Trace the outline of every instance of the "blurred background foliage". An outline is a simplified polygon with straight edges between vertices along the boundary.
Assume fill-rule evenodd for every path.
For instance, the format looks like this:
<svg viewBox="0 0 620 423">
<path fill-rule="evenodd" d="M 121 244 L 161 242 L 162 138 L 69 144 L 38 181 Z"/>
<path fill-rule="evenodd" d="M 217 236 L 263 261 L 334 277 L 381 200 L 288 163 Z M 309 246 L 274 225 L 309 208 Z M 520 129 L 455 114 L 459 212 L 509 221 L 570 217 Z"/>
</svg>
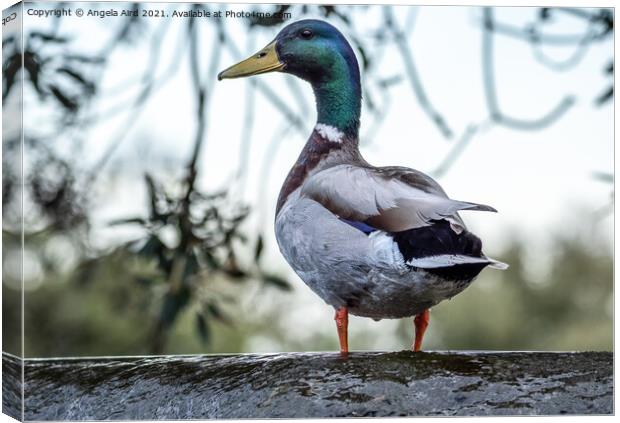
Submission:
<svg viewBox="0 0 620 423">
<path fill-rule="evenodd" d="M 598 241 L 584 234 L 575 238 L 554 237 L 556 254 L 545 278 L 532 277 L 524 268 L 526 243 L 515 241 L 501 257 L 511 263 L 511 271 L 498 274 L 484 272 L 471 287 L 455 298 L 432 309 L 432 324 L 426 344 L 429 349 L 568 350 L 612 350 L 612 258 L 606 247 L 592 248 Z M 104 258 L 87 284 L 72 281 L 72 274 L 47 280 L 38 290 L 28 296 L 26 351 L 34 356 L 99 355 L 147 354 L 152 352 L 153 333 L 144 329 L 158 316 L 164 286 L 160 285 L 159 298 L 151 292 L 153 282 L 137 284 L 125 270 L 130 266 L 128 258 L 118 255 Z M 258 281 L 246 282 L 241 290 L 222 275 L 214 276 L 196 294 L 217 305 L 219 314 L 227 318 L 212 319 L 208 314 L 207 346 L 197 334 L 195 315 L 205 313 L 200 301 L 191 304 L 179 318 L 169 338 L 166 353 L 181 353 L 275 351 L 335 350 L 338 346 L 331 325 L 306 334 L 290 330 L 286 317 L 296 313 L 289 299 L 290 294 L 276 289 L 265 290 Z M 358 349 L 404 348 L 411 342 L 412 323 L 406 319 L 395 322 L 391 341 L 371 339 L 359 326 L 361 320 L 353 317 L 351 321 L 351 343 Z M 19 292 L 5 289 L 3 304 L 8 313 L 18 313 Z M 329 307 L 316 303 L 321 312 L 330 314 Z M 7 348 L 17 347 L 9 342 Z M 2 328 L 10 333 L 12 328 Z"/>
<path fill-rule="evenodd" d="M 22 190 L 19 165 L 20 146 L 18 133 L 3 136 L 3 350 L 18 354 L 20 299 L 19 239 L 21 196 L 24 200 L 26 308 L 26 356 L 124 355 L 129 354 L 325 350 L 336 350 L 337 340 L 332 327 L 320 327 L 305 334 L 290 325 L 295 312 L 295 293 L 307 288 L 275 270 L 264 257 L 263 228 L 247 222 L 254 212 L 230 186 L 211 193 L 197 184 L 197 175 L 203 171 L 199 159 L 211 108 L 211 85 L 223 65 L 222 50 L 242 55 L 220 20 L 207 21 L 218 33 L 217 46 L 205 60 L 206 73 L 200 61 L 200 36 L 196 19 L 188 19 L 182 41 L 196 107 L 190 153 L 177 167 L 183 169 L 172 177 L 154 168 L 142 176 L 148 200 L 144 213 L 110 221 L 106 225 L 132 227 L 138 235 L 132 239 L 103 247 L 93 240 L 92 217 L 99 179 L 127 133 L 156 90 L 178 71 L 178 59 L 160 73 L 160 56 L 177 53 L 159 51 L 170 20 L 163 20 L 153 32 L 144 19 L 130 18 L 113 21 L 109 39 L 86 51 L 73 48 L 71 37 L 64 34 L 61 18 L 52 27 L 26 33 L 23 70 L 16 38 L 3 38 L 3 98 L 6 108 L 21 79 L 37 104 L 55 119 L 49 130 L 25 133 L 26 169 Z M 500 257 L 512 266 L 504 273 L 486 272 L 462 295 L 436 306 L 426 348 L 446 349 L 612 349 L 613 273 L 611 249 L 594 231 L 580 226 L 576 232 L 550 234 L 553 253 L 546 266 L 533 273 L 527 264 L 532 255 L 527 241 L 513 233 Z M 352 8 L 345 6 L 273 5 L 264 10 L 292 13 L 294 17 L 310 14 L 334 21 L 350 38 L 362 63 L 366 106 L 373 119 L 365 139 L 369 141 L 390 105 L 391 87 L 409 83 L 413 95 L 443 138 L 454 139 L 454 146 L 433 175 L 439 178 L 456 162 L 478 132 L 494 124 L 519 131 L 540 130 L 561 119 L 576 99 L 567 95 L 548 114 L 529 121 L 517 119 L 500 110 L 493 70 L 493 36 L 509 36 L 532 45 L 536 59 L 562 71 L 576 64 L 590 44 L 613 39 L 613 12 L 605 9 L 535 9 L 531 26 L 517 27 L 495 20 L 492 8 L 481 9 L 482 55 L 488 117 L 457 134 L 427 97 L 406 38 L 412 22 L 400 28 L 391 6 L 382 7 L 382 28 L 373 35 L 378 44 L 369 47 L 359 36 Z M 126 122 L 95 162 L 84 165 L 83 152 L 89 142 L 79 135 L 107 115 L 88 113 L 91 103 L 110 92 L 101 92 L 101 81 L 113 51 L 132 48 L 143 41 L 151 49 L 146 73 L 131 83 L 139 88 L 129 102 L 110 110 L 109 114 L 128 113 Z M 364 334 L 364 326 L 352 324 L 350 344 L 356 349 L 402 348 L 411 342 L 411 321 L 395 321 L 386 337 L 374 340 Z M 300 131 L 307 132 L 301 117 L 290 104 L 261 80 L 254 81 L 251 89 L 264 97 Z M 403 59 L 404 74 L 385 79 L 378 74 L 381 43 L 394 43 Z M 548 36 L 544 25 L 566 13 L 587 22 L 587 31 L 581 36 Z M 613 57 L 592 71 L 609 74 L 609 84 L 591 95 L 592 107 L 602 107 L 613 102 Z M 548 42 L 577 46 L 575 56 L 564 63 L 549 62 L 538 48 Z M 247 32 L 284 24 L 284 19 L 247 19 Z M 244 151 L 236 164 L 241 178 L 248 156 Z M 613 175 L 602 173 L 595 176 L 613 189 Z M 316 300 L 316 312 L 331 313 L 328 307 Z M 141 4 L 129 3 L 117 7 L 140 11 Z M 307 104 L 292 84 L 294 100 Z M 253 120 L 253 113 L 246 113 L 245 122 Z M 600 213 L 610 213 L 608 204 Z"/>
</svg>

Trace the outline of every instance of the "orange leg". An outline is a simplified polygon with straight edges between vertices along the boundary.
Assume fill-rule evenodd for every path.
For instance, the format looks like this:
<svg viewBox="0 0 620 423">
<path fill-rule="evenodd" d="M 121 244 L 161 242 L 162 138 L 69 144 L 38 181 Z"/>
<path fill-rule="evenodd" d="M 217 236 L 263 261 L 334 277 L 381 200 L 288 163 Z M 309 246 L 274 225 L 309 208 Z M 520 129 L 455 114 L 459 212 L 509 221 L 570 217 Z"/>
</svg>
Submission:
<svg viewBox="0 0 620 423">
<path fill-rule="evenodd" d="M 347 332 L 348 328 L 348 310 L 345 306 L 341 308 L 336 310 L 335 315 L 335 319 L 339 338 L 340 348 L 340 353 L 342 357 L 347 357 L 348 353 L 348 336 Z"/>
<path fill-rule="evenodd" d="M 430 316 L 430 310 L 428 309 L 415 316 L 414 320 L 415 330 L 415 340 L 412 349 L 416 352 L 421 350 L 422 341 L 426 330 L 429 324 Z"/>
</svg>

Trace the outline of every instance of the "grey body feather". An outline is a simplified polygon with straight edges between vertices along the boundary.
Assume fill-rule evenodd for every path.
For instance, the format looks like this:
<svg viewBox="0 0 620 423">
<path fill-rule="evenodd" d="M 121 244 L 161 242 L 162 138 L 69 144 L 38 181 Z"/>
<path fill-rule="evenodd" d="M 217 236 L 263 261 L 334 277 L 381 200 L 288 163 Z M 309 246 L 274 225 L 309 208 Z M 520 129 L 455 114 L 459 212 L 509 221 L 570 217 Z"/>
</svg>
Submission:
<svg viewBox="0 0 620 423">
<path fill-rule="evenodd" d="M 380 231 L 369 236 L 345 223 L 315 200 L 293 193 L 276 218 L 276 235 L 281 252 L 302 280 L 327 303 L 336 308 L 347 306 L 351 314 L 377 319 L 406 317 L 415 315 L 457 294 L 467 287 L 472 280 L 455 281 L 443 279 L 420 268 L 414 269 L 407 265 L 391 237 Z"/>
<path fill-rule="evenodd" d="M 434 220 L 451 219 L 454 223 L 464 227 L 462 220 L 455 214 L 460 210 L 497 211 L 489 206 L 450 199 L 435 181 L 420 172 L 405 168 L 376 168 L 351 164 L 341 164 L 313 174 L 302 185 L 301 196 L 312 198 L 340 217 L 361 221 L 366 221 L 374 227 L 392 232 L 427 226 Z"/>
</svg>

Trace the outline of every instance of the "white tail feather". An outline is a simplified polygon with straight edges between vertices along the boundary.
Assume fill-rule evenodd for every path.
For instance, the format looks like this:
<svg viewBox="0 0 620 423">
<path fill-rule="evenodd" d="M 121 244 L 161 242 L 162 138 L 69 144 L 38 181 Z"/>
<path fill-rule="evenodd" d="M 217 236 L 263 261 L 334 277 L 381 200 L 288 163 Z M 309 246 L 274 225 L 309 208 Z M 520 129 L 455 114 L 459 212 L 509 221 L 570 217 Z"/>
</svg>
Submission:
<svg viewBox="0 0 620 423">
<path fill-rule="evenodd" d="M 422 268 L 432 268 L 447 267 L 457 265 L 483 263 L 490 263 L 489 259 L 482 257 L 473 257 L 462 255 L 451 255 L 447 254 L 445 255 L 440 255 L 418 258 L 414 258 L 406 263 L 412 266 Z"/>
<path fill-rule="evenodd" d="M 488 257 L 489 263 L 490 261 L 489 267 L 500 270 L 505 270 L 509 268 L 509 265 L 505 263 L 489 258 Z"/>
<path fill-rule="evenodd" d="M 453 255 L 447 254 L 445 255 L 440 255 L 418 258 L 414 258 L 407 262 L 408 265 L 420 268 L 426 268 L 428 269 L 453 266 L 467 264 L 487 264 L 491 267 L 497 269 L 504 270 L 508 268 L 507 264 L 485 257 L 474 257 L 462 255 Z"/>
</svg>

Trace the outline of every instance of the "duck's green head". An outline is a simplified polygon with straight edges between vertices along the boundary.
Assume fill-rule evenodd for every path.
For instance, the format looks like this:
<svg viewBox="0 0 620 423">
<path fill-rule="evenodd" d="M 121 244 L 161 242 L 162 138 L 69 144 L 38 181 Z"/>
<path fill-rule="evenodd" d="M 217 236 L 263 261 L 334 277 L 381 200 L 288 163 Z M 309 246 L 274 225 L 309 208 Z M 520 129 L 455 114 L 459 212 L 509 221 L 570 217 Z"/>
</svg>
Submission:
<svg viewBox="0 0 620 423">
<path fill-rule="evenodd" d="M 284 27 L 271 43 L 247 59 L 223 71 L 218 75 L 218 79 L 236 78 L 276 71 L 292 74 L 311 83 L 317 99 L 318 122 L 335 127 L 348 134 L 357 136 L 361 104 L 361 94 L 359 68 L 354 52 L 344 36 L 331 24 L 318 20 L 301 20 Z"/>
</svg>

